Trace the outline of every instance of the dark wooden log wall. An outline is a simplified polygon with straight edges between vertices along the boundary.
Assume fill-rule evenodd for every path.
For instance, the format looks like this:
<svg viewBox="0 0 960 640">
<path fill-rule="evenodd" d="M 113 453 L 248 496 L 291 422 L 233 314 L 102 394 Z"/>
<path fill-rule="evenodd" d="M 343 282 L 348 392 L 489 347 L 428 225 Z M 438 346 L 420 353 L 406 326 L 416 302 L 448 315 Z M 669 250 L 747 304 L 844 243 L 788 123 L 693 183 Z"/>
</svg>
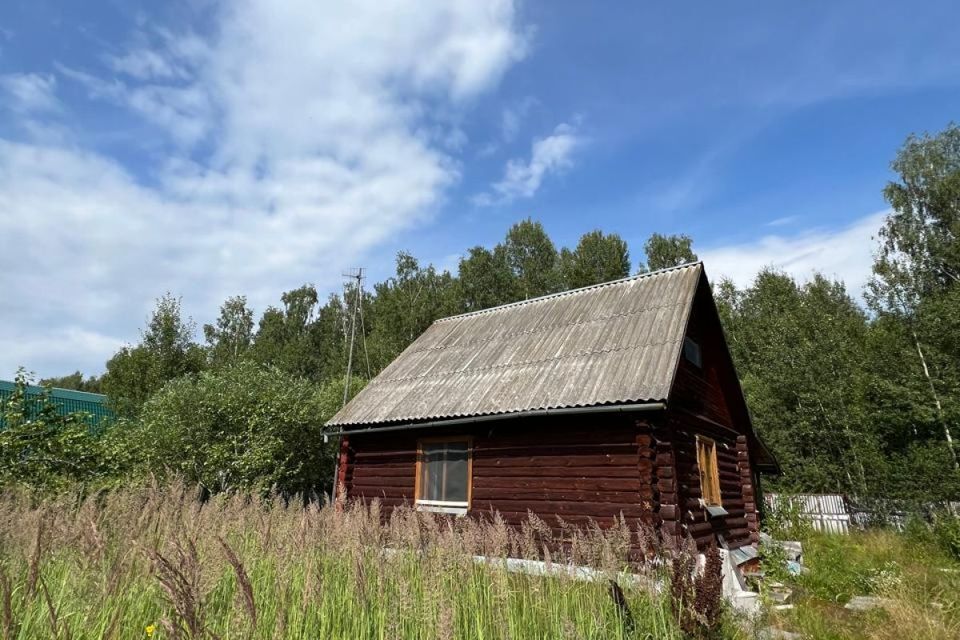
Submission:
<svg viewBox="0 0 960 640">
<path fill-rule="evenodd" d="M 747 437 L 741 434 L 737 439 L 737 455 L 744 501 L 745 515 L 751 543 L 759 543 L 759 516 L 756 504 L 755 489 L 753 485 L 753 475 L 750 463 L 750 457 Z"/>
<path fill-rule="evenodd" d="M 699 368 L 681 356 L 665 427 L 673 441 L 674 464 L 677 476 L 677 498 L 679 510 L 680 535 L 691 535 L 700 547 L 712 544 L 719 534 L 732 549 L 750 543 L 756 536 L 756 511 L 752 486 L 748 487 L 751 470 L 745 435 L 747 427 L 742 409 L 733 394 L 738 392 L 735 374 L 726 352 L 720 327 L 708 292 L 699 291 L 688 328 L 688 335 L 700 345 L 703 365 Z M 695 438 L 699 433 L 716 441 L 722 505 L 727 512 L 727 516 L 709 517 L 699 500 L 702 496 Z"/>
<path fill-rule="evenodd" d="M 638 521 L 653 522 L 655 495 L 651 480 L 654 460 L 640 455 L 642 437 L 649 437 L 650 429 L 645 420 L 619 414 L 584 415 L 559 418 L 497 422 L 446 432 L 452 435 L 473 435 L 472 515 L 492 515 L 496 510 L 509 524 L 518 525 L 527 519 L 529 509 L 558 531 L 557 515 L 569 524 L 586 524 L 591 521 L 609 527 L 621 513 L 633 527 Z M 348 498 L 379 499 L 386 508 L 413 503 L 416 445 L 418 437 L 442 435 L 443 431 L 431 430 L 428 434 L 424 432 L 392 432 L 350 437 L 348 460 L 343 476 Z"/>
</svg>

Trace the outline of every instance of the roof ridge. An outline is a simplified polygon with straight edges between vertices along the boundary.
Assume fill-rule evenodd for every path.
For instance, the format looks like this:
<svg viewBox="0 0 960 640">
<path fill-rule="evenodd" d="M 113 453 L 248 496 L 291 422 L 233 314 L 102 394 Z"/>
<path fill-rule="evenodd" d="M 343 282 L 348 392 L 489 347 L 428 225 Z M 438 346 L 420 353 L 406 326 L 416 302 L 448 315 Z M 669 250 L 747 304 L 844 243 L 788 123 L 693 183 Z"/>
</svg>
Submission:
<svg viewBox="0 0 960 640">
<path fill-rule="evenodd" d="M 703 266 L 702 260 L 695 261 L 644 273 L 640 273 L 618 279 L 544 295 L 532 298 L 478 310 L 458 314 L 437 319 L 433 324 L 489 313 L 509 308 L 518 307 L 549 299 L 563 297 L 627 282 L 660 275 L 668 272 L 696 266 Z"/>
</svg>

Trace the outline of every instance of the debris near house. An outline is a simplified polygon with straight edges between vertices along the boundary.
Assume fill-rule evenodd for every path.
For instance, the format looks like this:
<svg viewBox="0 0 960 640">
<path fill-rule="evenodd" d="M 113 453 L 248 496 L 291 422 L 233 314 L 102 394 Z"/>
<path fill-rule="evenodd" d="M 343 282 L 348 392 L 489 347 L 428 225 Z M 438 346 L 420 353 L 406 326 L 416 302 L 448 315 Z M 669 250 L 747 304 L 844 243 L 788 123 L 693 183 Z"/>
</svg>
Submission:
<svg viewBox="0 0 960 640">
<path fill-rule="evenodd" d="M 787 604 L 793 593 L 793 590 L 781 583 L 777 582 L 773 582 L 767 585 L 766 591 L 768 598 L 776 605 L 783 605 Z"/>
<path fill-rule="evenodd" d="M 804 635 L 797 633 L 773 627 L 767 627 L 759 632 L 757 636 L 760 640 L 801 640 Z"/>
<path fill-rule="evenodd" d="M 880 608 L 886 608 L 894 604 L 895 600 L 876 596 L 853 596 L 843 608 L 854 611 L 868 611 Z"/>
</svg>

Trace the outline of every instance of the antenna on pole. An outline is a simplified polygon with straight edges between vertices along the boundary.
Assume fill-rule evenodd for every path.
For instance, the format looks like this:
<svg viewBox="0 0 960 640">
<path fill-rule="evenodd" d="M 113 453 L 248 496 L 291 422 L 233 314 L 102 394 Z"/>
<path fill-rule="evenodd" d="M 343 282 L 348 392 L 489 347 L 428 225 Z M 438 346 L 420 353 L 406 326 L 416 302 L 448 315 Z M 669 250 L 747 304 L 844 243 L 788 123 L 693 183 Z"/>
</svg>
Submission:
<svg viewBox="0 0 960 640">
<path fill-rule="evenodd" d="M 355 344 L 357 319 L 359 313 L 361 324 L 363 321 L 362 310 L 363 290 L 364 268 L 352 268 L 342 274 L 344 281 L 344 299 L 347 300 L 352 287 L 354 292 L 352 306 L 350 325 L 350 335 L 348 351 L 348 360 L 342 406 L 345 406 L 349 398 L 349 391 L 352 374 L 353 354 Z M 369 378 L 369 361 L 366 351 L 365 336 L 361 335 L 364 345 L 364 353 L 367 365 L 367 373 Z M 362 335 L 365 329 L 361 327 Z"/>
<path fill-rule="evenodd" d="M 353 354 L 356 338 L 357 319 L 359 315 L 361 326 L 361 333 L 368 380 L 370 376 L 370 368 L 365 339 L 365 328 L 363 324 L 363 291 L 364 269 L 360 267 L 351 269 L 342 274 L 343 278 L 344 300 L 348 305 L 348 311 L 350 315 L 348 358 L 345 380 L 342 407 L 346 405 L 349 398 L 350 385 L 352 376 Z M 337 497 L 338 485 L 340 481 L 341 449 L 342 438 L 338 435 L 335 450 L 334 472 L 331 498 L 335 502 Z M 352 302 L 350 297 L 351 288 L 353 292 Z"/>
</svg>

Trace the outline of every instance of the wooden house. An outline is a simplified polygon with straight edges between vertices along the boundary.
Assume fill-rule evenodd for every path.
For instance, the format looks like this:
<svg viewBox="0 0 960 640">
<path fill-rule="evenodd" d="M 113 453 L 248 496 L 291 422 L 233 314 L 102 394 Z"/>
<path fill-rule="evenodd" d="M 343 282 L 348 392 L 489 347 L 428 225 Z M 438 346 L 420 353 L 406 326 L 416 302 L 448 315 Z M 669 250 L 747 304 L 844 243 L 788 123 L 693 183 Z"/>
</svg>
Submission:
<svg viewBox="0 0 960 640">
<path fill-rule="evenodd" d="M 609 524 L 619 515 L 652 523 L 668 535 L 691 536 L 702 546 L 718 541 L 733 550 L 758 539 L 757 489 L 758 471 L 777 471 L 776 462 L 754 432 L 702 263 L 696 263 L 438 320 L 327 423 L 342 436 L 337 469 L 337 485 L 352 499 L 380 499 L 386 508 L 408 503 L 420 509 L 456 514 L 500 513 L 508 523 L 520 523 L 531 510 L 546 521 Z"/>
</svg>

